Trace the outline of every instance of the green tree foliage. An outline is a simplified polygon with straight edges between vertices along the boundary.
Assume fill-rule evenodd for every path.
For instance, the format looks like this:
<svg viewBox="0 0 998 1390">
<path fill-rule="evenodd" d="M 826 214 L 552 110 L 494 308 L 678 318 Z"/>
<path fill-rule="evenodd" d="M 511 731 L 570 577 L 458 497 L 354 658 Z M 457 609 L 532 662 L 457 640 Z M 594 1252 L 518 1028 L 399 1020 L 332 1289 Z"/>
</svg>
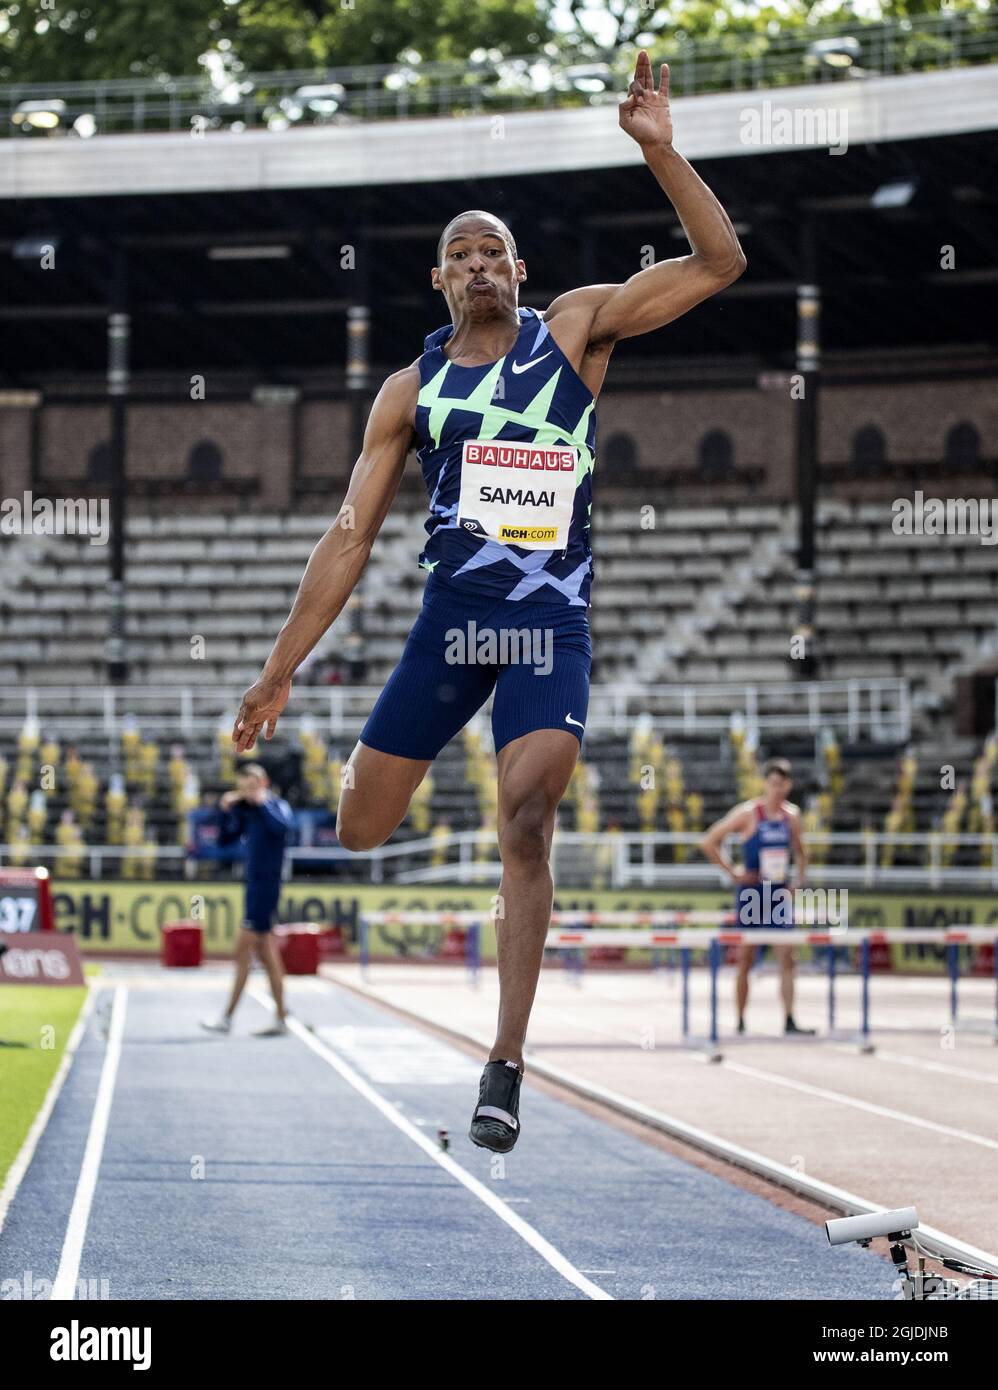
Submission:
<svg viewBox="0 0 998 1390">
<path fill-rule="evenodd" d="M 395 62 L 401 53 L 414 50 L 423 60 L 464 58 L 479 48 L 510 54 L 535 51 L 552 38 L 544 18 L 545 6 L 532 0 L 355 0 L 350 4 L 332 0 L 192 0 L 51 0 L 50 8 L 39 0 L 0 4 L 0 76 L 5 81 L 66 81 L 196 74 L 207 52 L 217 51 L 249 72 Z"/>
<path fill-rule="evenodd" d="M 502 55 L 540 54 L 569 61 L 593 59 L 630 61 L 632 48 L 639 42 L 664 57 L 690 39 L 718 40 L 725 51 L 752 54 L 774 32 L 785 34 L 856 17 L 850 0 L 669 0 L 654 5 L 651 0 L 231 0 L 12 0 L 0 0 L 0 81 L 57 82 L 196 74 L 212 53 L 229 71 L 259 72 L 396 62 L 402 54 L 418 54 L 422 61 L 459 60 L 483 50 Z M 888 18 L 941 12 L 943 0 L 883 0 L 879 10 Z M 946 10 L 981 10 L 980 0 L 951 0 Z M 860 17 L 869 20 L 871 5 L 865 4 Z"/>
</svg>

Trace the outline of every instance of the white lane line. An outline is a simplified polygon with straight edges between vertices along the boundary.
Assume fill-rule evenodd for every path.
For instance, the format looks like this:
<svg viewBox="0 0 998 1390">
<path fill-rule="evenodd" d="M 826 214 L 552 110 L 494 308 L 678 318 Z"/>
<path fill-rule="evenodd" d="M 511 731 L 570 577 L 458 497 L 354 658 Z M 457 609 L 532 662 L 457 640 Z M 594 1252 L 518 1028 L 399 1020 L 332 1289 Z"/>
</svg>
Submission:
<svg viewBox="0 0 998 1390">
<path fill-rule="evenodd" d="M 609 1038 L 629 1044 L 639 1050 L 642 1042 L 639 1033 L 626 1034 L 581 1020 L 578 1016 L 559 1006 L 545 1008 L 545 1017 L 555 1022 L 567 1023 L 581 1032 L 587 1032 L 599 1037 Z M 541 1045 L 549 1048 L 559 1046 L 558 1040 L 544 1041 Z"/>
<path fill-rule="evenodd" d="M 726 1060 L 720 1064 L 727 1070 L 850 1107 L 936 1133 L 946 1135 L 990 1149 L 998 1151 L 998 1141 L 971 1132 L 935 1122 L 881 1105 L 803 1082 L 794 1080 L 740 1063 L 731 1063 Z"/>
<path fill-rule="evenodd" d="M 59 1065 L 53 1077 L 43 1102 L 29 1130 L 0 1190 L 0 1232 L 2 1232 L 7 1215 L 23 1178 L 28 1169 L 70 1069 L 74 1055 L 84 1034 L 87 1020 L 97 991 L 91 986 L 71 1031 Z"/>
<path fill-rule="evenodd" d="M 427 1087 L 459 1084 L 468 1085 L 477 1091 L 480 1072 L 464 1054 L 434 1037 L 398 1026 L 349 1025 L 321 1026 L 314 1030 L 317 1036 L 354 1067 L 373 1085 L 396 1085 L 415 1084 Z"/>
<path fill-rule="evenodd" d="M 107 1131 L 121 1051 L 127 1004 L 128 989 L 119 985 L 114 992 L 108 1041 L 79 1178 L 68 1222 L 59 1265 L 51 1295 L 51 1301 L 66 1301 L 75 1299 L 81 1257 Z"/>
<path fill-rule="evenodd" d="M 982 1082 L 987 1084 L 998 1085 L 998 1075 L 987 1074 L 975 1069 L 955 1066 L 951 1064 L 929 1061 L 883 1049 L 878 1047 L 868 1060 L 877 1061 L 884 1061 L 934 1073 Z M 844 1044 L 831 1044 L 835 1051 L 854 1052 L 854 1048 Z"/>
<path fill-rule="evenodd" d="M 288 1029 L 318 1056 L 329 1065 L 356 1091 L 408 1138 L 503 1221 L 561 1276 L 594 1301 L 614 1301 L 612 1296 L 593 1283 L 537 1231 L 423 1134 L 328 1046 L 321 1041 L 292 1016 L 288 1018 Z M 262 990 L 250 989 L 249 994 L 265 1007 L 271 1007 L 271 999 Z"/>
</svg>

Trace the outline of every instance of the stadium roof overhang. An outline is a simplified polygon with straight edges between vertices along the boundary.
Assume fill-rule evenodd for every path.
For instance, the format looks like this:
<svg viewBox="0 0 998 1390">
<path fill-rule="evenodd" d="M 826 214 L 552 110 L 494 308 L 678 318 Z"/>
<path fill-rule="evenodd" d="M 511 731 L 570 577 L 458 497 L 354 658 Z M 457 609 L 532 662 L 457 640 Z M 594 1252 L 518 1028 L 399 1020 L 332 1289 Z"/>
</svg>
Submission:
<svg viewBox="0 0 998 1390">
<path fill-rule="evenodd" d="M 92 139 L 10 139 L 0 143 L 0 197 L 77 197 L 412 184 L 637 166 L 642 162 L 637 147 L 619 133 L 615 105 L 584 110 L 561 110 L 388 122 L 377 121 L 285 131 L 208 132 L 199 139 L 188 133 L 110 135 Z M 673 100 L 678 144 L 691 160 L 877 143 L 994 129 L 998 104 L 998 67 L 967 68 L 746 92 L 734 91 Z"/>
<path fill-rule="evenodd" d="M 574 284 L 625 280 L 653 255 L 658 260 L 687 251 L 683 230 L 632 143 L 617 130 L 615 110 L 507 116 L 504 139 L 491 139 L 491 118 L 469 117 L 233 136 L 115 135 L 84 141 L 0 140 L 0 181 L 20 194 L 0 204 L 0 248 L 8 289 L 0 314 L 5 345 L 4 382 L 16 386 L 54 376 L 103 374 L 108 301 L 117 251 L 125 257 L 136 370 L 176 374 L 190 363 L 225 368 L 257 380 L 315 372 L 333 384 L 343 379 L 347 308 L 362 302 L 371 308 L 373 362 L 379 375 L 417 356 L 425 333 L 448 319 L 446 305 L 429 287 L 437 237 L 446 220 L 462 208 L 488 206 L 512 225 L 529 272 L 520 302 L 542 306 Z M 801 241 L 809 224 L 816 236 L 825 344 L 832 358 L 859 354 L 901 364 L 908 355 L 930 354 L 994 364 L 998 302 L 998 144 L 992 134 L 998 102 L 998 69 L 947 72 L 676 101 L 677 140 L 731 212 L 750 262 L 743 280 L 661 333 L 629 341 L 618 351 L 613 378 L 658 381 L 669 371 L 755 371 L 792 364 L 795 338 L 794 295 L 802 273 Z M 56 273 L 11 256 L 18 243 L 55 244 Z M 781 111 L 839 113 L 838 118 L 780 130 Z M 97 180 L 75 188 L 67 183 L 69 166 Z M 343 246 L 355 248 L 355 263 L 344 265 Z"/>
</svg>

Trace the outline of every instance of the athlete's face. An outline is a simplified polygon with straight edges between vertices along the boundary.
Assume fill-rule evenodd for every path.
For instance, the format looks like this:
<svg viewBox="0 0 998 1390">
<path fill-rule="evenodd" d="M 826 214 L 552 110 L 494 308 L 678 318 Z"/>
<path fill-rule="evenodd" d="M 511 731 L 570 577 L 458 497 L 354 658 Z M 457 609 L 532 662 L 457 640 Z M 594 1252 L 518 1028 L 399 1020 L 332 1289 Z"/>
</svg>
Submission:
<svg viewBox="0 0 998 1390">
<path fill-rule="evenodd" d="M 268 784 L 266 779 L 255 773 L 242 773 L 238 779 L 240 793 L 249 800 L 255 799 L 265 791 Z"/>
<path fill-rule="evenodd" d="M 467 312 L 472 318 L 490 318 L 516 305 L 518 286 L 527 278 L 523 260 L 514 258 L 510 247 L 497 223 L 476 219 L 454 223 L 447 231 L 439 267 L 435 267 L 431 273 L 432 287 L 442 291 L 451 309 Z"/>
<path fill-rule="evenodd" d="M 765 782 L 768 796 L 774 801 L 785 799 L 789 794 L 792 788 L 792 780 L 779 772 L 772 772 L 766 777 Z"/>
</svg>

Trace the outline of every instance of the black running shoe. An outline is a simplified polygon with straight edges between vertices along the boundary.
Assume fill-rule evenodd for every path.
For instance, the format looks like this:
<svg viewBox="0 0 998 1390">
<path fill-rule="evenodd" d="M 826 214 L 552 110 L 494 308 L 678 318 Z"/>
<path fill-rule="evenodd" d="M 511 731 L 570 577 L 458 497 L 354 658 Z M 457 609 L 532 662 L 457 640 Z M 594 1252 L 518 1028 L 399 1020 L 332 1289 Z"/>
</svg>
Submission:
<svg viewBox="0 0 998 1390">
<path fill-rule="evenodd" d="M 786 1022 L 785 1031 L 786 1035 L 812 1036 L 816 1035 L 816 1029 L 800 1027 L 796 1024 L 792 1017 L 788 1017 Z"/>
<path fill-rule="evenodd" d="M 475 1145 L 504 1154 L 513 1148 L 519 1136 L 520 1126 L 518 1115 L 519 1095 L 523 1074 L 517 1064 L 511 1061 L 497 1060 L 486 1063 L 482 1076 L 478 1101 L 469 1130 L 469 1136 Z"/>
</svg>

